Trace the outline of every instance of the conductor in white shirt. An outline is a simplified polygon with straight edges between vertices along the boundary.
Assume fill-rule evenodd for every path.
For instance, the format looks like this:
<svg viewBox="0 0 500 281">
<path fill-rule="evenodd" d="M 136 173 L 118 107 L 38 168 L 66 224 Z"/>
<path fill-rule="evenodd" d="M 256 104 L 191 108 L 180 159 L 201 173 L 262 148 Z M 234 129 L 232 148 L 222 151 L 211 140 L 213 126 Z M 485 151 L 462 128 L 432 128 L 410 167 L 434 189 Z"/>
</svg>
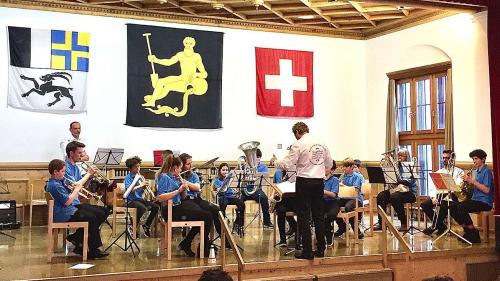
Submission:
<svg viewBox="0 0 500 281">
<path fill-rule="evenodd" d="M 82 142 L 80 143 L 85 143 L 85 140 L 80 137 L 81 131 L 81 125 L 78 121 L 74 121 L 70 123 L 70 125 L 69 130 L 71 134 L 71 137 L 66 138 L 61 141 L 59 145 L 60 145 L 60 149 L 62 153 L 63 157 L 63 159 L 66 159 L 66 148 L 67 144 L 73 141 Z M 89 157 L 85 151 L 81 159 L 83 161 L 88 161 Z"/>
<path fill-rule="evenodd" d="M 293 143 L 287 156 L 283 160 L 278 160 L 274 154 L 270 162 L 275 165 L 276 168 L 284 170 L 292 170 L 296 167 L 297 174 L 296 181 L 296 203 L 299 231 L 302 238 L 303 250 L 295 252 L 295 257 L 301 259 L 307 259 L 311 260 L 315 257 L 324 257 L 325 244 L 324 223 L 324 203 L 323 199 L 325 170 L 332 167 L 333 161 L 327 146 L 317 138 L 309 134 L 309 128 L 304 122 L 298 122 L 292 127 L 292 131 L 297 141 Z M 310 223 L 311 219 L 311 214 L 315 226 L 316 244 L 316 250 L 313 255 Z"/>
</svg>

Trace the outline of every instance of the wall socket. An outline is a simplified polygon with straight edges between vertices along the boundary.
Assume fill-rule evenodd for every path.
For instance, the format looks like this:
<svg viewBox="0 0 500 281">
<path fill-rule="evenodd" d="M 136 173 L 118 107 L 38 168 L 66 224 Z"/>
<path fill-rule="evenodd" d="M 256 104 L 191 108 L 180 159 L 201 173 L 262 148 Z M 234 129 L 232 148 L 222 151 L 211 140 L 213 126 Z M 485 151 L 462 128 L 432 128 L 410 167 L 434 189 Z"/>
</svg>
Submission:
<svg viewBox="0 0 500 281">
<path fill-rule="evenodd" d="M 282 149 L 282 144 L 277 144 L 277 149 Z"/>
</svg>

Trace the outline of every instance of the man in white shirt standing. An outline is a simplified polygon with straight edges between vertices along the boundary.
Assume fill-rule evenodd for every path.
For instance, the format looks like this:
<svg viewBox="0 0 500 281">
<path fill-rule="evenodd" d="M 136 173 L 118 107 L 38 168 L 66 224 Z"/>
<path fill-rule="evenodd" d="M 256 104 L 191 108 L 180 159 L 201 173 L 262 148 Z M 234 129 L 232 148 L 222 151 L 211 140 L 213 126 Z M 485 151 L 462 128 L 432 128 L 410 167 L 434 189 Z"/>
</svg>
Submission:
<svg viewBox="0 0 500 281">
<path fill-rule="evenodd" d="M 76 141 L 81 143 L 85 143 L 84 139 L 80 137 L 81 131 L 81 125 L 78 121 L 74 121 L 70 123 L 70 127 L 69 130 L 71 134 L 71 137 L 63 139 L 60 143 L 60 147 L 63 157 L 62 159 L 66 159 L 66 148 L 67 144 L 73 141 Z M 81 159 L 83 161 L 88 161 L 89 157 L 85 151 Z"/>
<path fill-rule="evenodd" d="M 315 137 L 309 134 L 309 128 L 304 122 L 298 122 L 292 127 L 292 131 L 297 141 L 291 147 L 288 155 L 279 162 L 274 154 L 270 162 L 275 165 L 276 168 L 284 170 L 291 170 L 296 168 L 297 173 L 296 182 L 296 203 L 299 231 L 302 238 L 303 249 L 295 253 L 295 258 L 312 260 L 314 256 L 319 257 L 324 257 L 325 244 L 324 223 L 324 204 L 323 200 L 324 188 L 324 178 L 326 173 L 326 169 L 331 169 L 333 162 L 328 147 L 321 141 Z M 311 233 L 310 227 L 311 214 L 314 222 L 316 239 L 316 250 L 313 256 L 312 248 Z"/>
</svg>

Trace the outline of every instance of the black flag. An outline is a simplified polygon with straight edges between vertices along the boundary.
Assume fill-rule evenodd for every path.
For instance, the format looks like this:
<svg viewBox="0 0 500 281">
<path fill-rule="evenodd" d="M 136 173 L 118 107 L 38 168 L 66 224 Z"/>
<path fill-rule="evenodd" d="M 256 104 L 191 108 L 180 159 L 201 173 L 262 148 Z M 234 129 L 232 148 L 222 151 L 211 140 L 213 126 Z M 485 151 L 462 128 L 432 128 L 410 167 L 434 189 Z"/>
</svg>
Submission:
<svg viewBox="0 0 500 281">
<path fill-rule="evenodd" d="M 224 33 L 129 24 L 127 25 L 128 71 L 127 108 L 126 125 L 138 127 L 190 128 L 203 129 L 210 129 L 221 128 L 221 96 L 223 37 Z"/>
</svg>

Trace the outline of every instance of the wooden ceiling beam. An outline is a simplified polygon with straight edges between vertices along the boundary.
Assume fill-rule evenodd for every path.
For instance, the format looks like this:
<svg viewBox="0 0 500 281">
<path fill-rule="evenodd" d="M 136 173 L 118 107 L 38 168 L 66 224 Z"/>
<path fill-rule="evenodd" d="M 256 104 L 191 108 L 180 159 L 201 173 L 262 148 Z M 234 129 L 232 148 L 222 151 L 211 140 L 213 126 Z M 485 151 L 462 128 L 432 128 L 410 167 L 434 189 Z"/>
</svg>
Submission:
<svg viewBox="0 0 500 281">
<path fill-rule="evenodd" d="M 311 6 L 316 8 L 331 7 L 339 6 L 343 6 L 345 5 L 350 6 L 348 2 L 346 1 L 311 1 Z"/>
<path fill-rule="evenodd" d="M 353 1 L 349 1 L 349 2 L 362 16 L 368 20 L 371 25 L 376 26 L 376 23 L 370 19 L 370 15 L 364 12 L 363 11 L 363 7 L 358 3 Z"/>
<path fill-rule="evenodd" d="M 288 23 L 293 25 L 294 23 L 294 21 L 284 16 L 285 15 L 281 12 L 273 9 L 272 5 L 268 3 L 264 2 L 264 4 L 262 6 L 264 7 Z"/>
<path fill-rule="evenodd" d="M 243 20 L 246 20 L 247 18 L 247 16 L 241 13 L 237 12 L 231 7 L 227 4 L 224 4 L 223 9 L 237 17 Z"/>
<path fill-rule="evenodd" d="M 180 5 L 179 1 L 175 0 L 166 0 L 165 3 L 168 3 L 188 13 L 193 15 L 197 15 L 196 11 L 194 9 L 182 6 L 183 5 Z"/>
<path fill-rule="evenodd" d="M 313 4 L 307 0 L 300 0 L 303 4 L 307 6 L 316 13 L 330 24 L 336 28 L 340 28 L 339 27 L 337 24 L 333 23 L 330 17 L 323 14 L 321 10 L 322 9 L 320 9 L 311 5 Z"/>
<path fill-rule="evenodd" d="M 400 15 L 394 14 L 389 14 L 385 15 L 374 15 L 370 16 L 370 19 L 375 21 L 376 20 L 380 20 L 397 19 L 403 18 L 407 17 L 403 14 L 398 14 Z"/>
<path fill-rule="evenodd" d="M 278 17 L 274 14 L 264 14 L 260 15 L 248 15 L 247 18 L 249 20 L 259 21 L 262 20 L 273 20 L 277 18 Z"/>
<path fill-rule="evenodd" d="M 372 25 L 370 24 L 354 24 L 352 25 L 343 25 L 342 24 L 341 29 L 346 29 L 350 30 L 351 29 L 368 29 L 372 28 Z"/>
<path fill-rule="evenodd" d="M 316 13 L 312 11 L 303 11 L 301 12 L 293 12 L 285 13 L 283 14 L 287 17 L 292 17 L 309 16 L 318 16 L 317 13 Z"/>
<path fill-rule="evenodd" d="M 325 20 L 321 19 L 304 19 L 302 20 L 296 20 L 295 22 L 296 24 L 309 25 L 326 24 L 328 24 Z"/>
<path fill-rule="evenodd" d="M 124 0 L 124 3 L 134 8 L 139 9 L 143 9 L 143 4 L 141 2 L 137 2 L 131 1 L 126 0 L 125 2 Z"/>
<path fill-rule="evenodd" d="M 357 2 L 361 2 L 376 3 L 386 5 L 390 5 L 406 7 L 426 9 L 429 10 L 442 10 L 454 12 L 458 12 L 473 13 L 478 12 L 484 10 L 484 7 L 472 5 L 469 5 L 428 0 L 397 0 L 393 1 L 389 0 L 357 0 Z"/>
</svg>

